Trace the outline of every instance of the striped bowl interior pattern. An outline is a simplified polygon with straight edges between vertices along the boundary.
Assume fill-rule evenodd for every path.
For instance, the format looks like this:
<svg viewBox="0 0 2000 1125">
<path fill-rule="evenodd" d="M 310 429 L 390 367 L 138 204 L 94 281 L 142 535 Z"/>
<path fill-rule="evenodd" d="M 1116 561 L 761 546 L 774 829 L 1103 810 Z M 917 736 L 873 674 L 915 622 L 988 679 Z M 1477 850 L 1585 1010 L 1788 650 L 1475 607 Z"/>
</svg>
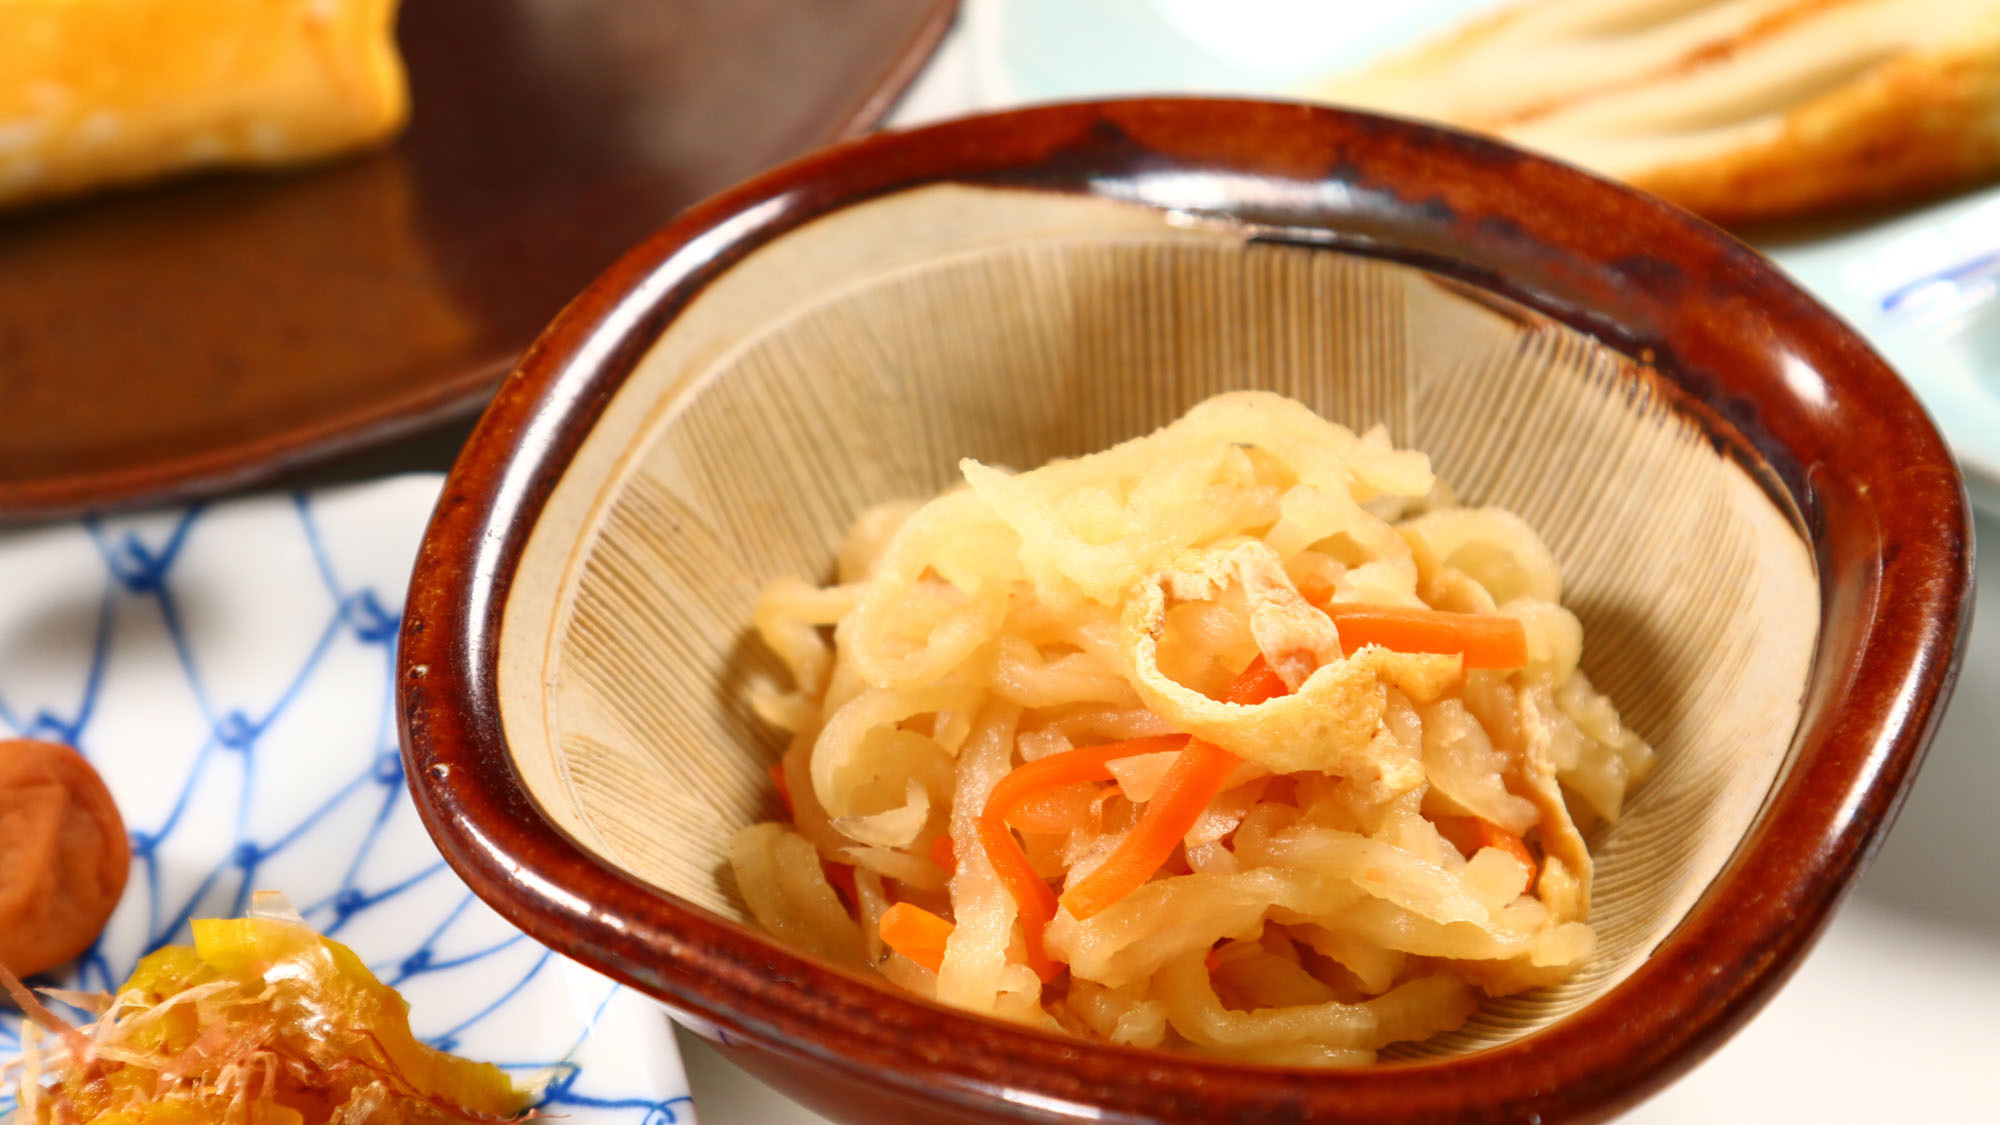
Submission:
<svg viewBox="0 0 2000 1125">
<path fill-rule="evenodd" d="M 848 206 L 759 247 L 707 285 L 653 342 L 578 447 L 528 540 L 504 608 L 497 665 L 500 714 L 515 768 L 544 815 L 616 868 L 729 919 L 746 919 L 723 855 L 732 832 L 775 813 L 767 771 L 780 743 L 747 709 L 748 683 L 778 671 L 748 631 L 758 588 L 777 575 L 828 576 L 833 549 L 857 512 L 887 498 L 933 495 L 954 480 L 961 455 L 1022 467 L 1101 448 L 1161 426 L 1207 395 L 1247 386 L 1280 391 L 1357 430 L 1381 422 L 1399 445 L 1423 450 L 1465 502 L 1508 506 L 1537 527 L 1563 565 L 1566 602 L 1585 624 L 1584 668 L 1660 755 L 1620 822 L 1594 832 L 1596 956 L 1567 984 L 1487 1004 L 1464 1030 L 1402 1052 L 1455 1055 L 1510 1040 L 1580 1009 L 1624 979 L 1684 918 L 1742 840 L 1787 761 L 1818 632 L 1821 594 L 1799 515 L 1780 488 L 1715 442 L 1667 381 L 1591 337 L 1510 302 L 1418 269 L 1100 198 L 994 187 L 931 185 Z"/>
</svg>

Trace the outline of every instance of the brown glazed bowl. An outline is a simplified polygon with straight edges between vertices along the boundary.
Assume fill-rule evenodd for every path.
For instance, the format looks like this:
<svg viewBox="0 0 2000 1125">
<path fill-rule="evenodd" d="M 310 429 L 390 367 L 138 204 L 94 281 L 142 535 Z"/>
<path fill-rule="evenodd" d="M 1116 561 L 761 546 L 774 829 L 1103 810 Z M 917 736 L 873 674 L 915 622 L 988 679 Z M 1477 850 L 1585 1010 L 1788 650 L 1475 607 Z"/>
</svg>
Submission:
<svg viewBox="0 0 2000 1125">
<path fill-rule="evenodd" d="M 649 994 L 730 1049 L 743 1066 L 822 1112 L 850 1122 L 1326 1122 L 1602 1120 L 1673 1080 L 1743 1024 L 1792 971 L 1891 822 L 1948 696 L 1972 604 L 1970 518 L 1952 457 L 1898 377 L 1849 330 L 1751 251 L 1680 210 L 1511 148 L 1417 124 L 1301 105 L 1211 100 L 1144 100 L 1030 109 L 860 140 L 796 162 L 695 207 L 625 256 L 570 305 L 502 388 L 447 482 L 416 568 L 399 655 L 403 745 L 418 806 L 452 866 L 493 906 L 540 941 Z M 1024 467 L 1147 432 L 1218 389 L 1276 388 L 1349 425 L 1385 424 L 1398 443 L 1425 450 L 1464 499 L 1513 507 L 1539 528 L 1565 569 L 1565 599 L 1586 625 L 1585 669 L 1661 756 L 1619 823 L 1595 834 L 1597 954 L 1565 985 L 1485 1005 L 1466 1028 L 1355 1071 L 1288 1069 L 1084 1042 L 955 1012 L 797 954 L 750 927 L 723 858 L 730 834 L 777 811 L 764 769 L 780 748 L 743 699 L 776 665 L 748 636 L 757 589 L 775 575 L 823 576 L 844 527 L 868 503 L 940 490 L 962 454 Z"/>
</svg>

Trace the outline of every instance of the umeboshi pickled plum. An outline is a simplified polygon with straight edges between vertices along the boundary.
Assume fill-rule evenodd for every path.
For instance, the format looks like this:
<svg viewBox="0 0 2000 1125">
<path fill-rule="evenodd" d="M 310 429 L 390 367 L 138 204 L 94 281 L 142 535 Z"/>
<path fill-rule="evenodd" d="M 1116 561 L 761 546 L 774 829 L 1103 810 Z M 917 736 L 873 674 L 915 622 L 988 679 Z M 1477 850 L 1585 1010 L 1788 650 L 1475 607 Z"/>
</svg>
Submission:
<svg viewBox="0 0 2000 1125">
<path fill-rule="evenodd" d="M 0 741 L 0 964 L 22 977 L 62 964 L 83 952 L 101 931 L 123 891 L 130 863 L 129 843 L 121 817 L 101 778 L 83 757 L 70 747 L 43 741 L 18 739 Z"/>
</svg>

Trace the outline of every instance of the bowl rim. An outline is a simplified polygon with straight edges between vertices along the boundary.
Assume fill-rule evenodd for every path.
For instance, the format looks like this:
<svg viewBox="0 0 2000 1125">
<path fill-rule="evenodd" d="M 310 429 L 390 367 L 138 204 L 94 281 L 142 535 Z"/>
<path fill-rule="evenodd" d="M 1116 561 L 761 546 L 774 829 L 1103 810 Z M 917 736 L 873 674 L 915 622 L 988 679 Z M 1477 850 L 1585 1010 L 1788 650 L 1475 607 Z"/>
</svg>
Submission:
<svg viewBox="0 0 2000 1125">
<path fill-rule="evenodd" d="M 496 394 L 447 479 L 417 558 L 398 647 L 398 718 L 407 774 L 421 817 L 456 872 L 494 908 L 541 942 L 754 1046 L 977 1119 L 1322 1120 L 1598 1119 L 1626 1108 L 1685 1072 L 1744 1023 L 1791 973 L 1893 820 L 1948 698 L 1969 630 L 1973 543 L 1963 482 L 1936 429 L 1898 377 L 1846 326 L 1749 248 L 1691 215 L 1629 189 L 1493 141 L 1409 121 L 1298 103 L 1216 98 L 1139 98 L 1032 107 L 862 138 L 789 163 L 693 207 L 614 263 L 562 312 Z M 711 281 L 753 250 L 821 215 L 878 196 L 939 182 L 1092 194 L 1228 220 L 1258 233 L 1413 263 L 1506 295 L 1656 367 L 1670 396 L 1795 514 L 1820 576 L 1820 637 L 1786 767 L 1744 840 L 1685 919 L 1631 975 L 1584 1008 L 1525 1038 L 1472 1054 L 1339 1071 L 1271 1067 L 1075 1040 L 954 1011 L 821 964 L 610 866 L 547 819 L 516 774 L 499 717 L 496 668 L 501 617 L 520 556 L 554 486 L 606 403 L 666 324 Z M 1190 171 L 1236 193 L 1222 212 L 1185 193 Z"/>
</svg>

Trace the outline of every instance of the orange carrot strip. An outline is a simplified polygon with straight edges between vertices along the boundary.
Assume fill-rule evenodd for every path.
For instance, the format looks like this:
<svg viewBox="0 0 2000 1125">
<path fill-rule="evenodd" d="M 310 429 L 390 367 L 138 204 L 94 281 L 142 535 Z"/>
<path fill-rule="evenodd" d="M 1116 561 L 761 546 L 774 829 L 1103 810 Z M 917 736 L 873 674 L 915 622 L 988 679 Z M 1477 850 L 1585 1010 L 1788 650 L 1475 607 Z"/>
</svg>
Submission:
<svg viewBox="0 0 2000 1125">
<path fill-rule="evenodd" d="M 1489 847 L 1496 848 L 1511 855 L 1527 867 L 1530 873 L 1530 886 L 1538 872 L 1538 863 L 1523 838 L 1497 825 L 1478 817 L 1439 817 L 1435 823 L 1441 834 L 1469 859 L 1481 849 Z"/>
<path fill-rule="evenodd" d="M 1492 847 L 1508 853 L 1526 866 L 1530 873 L 1529 881 L 1531 886 L 1538 871 L 1538 863 L 1522 837 L 1483 819 L 1477 819 L 1475 829 L 1481 847 Z"/>
<path fill-rule="evenodd" d="M 899 902 L 892 905 L 882 914 L 878 926 L 878 932 L 883 942 L 896 952 L 916 963 L 935 972 L 940 969 L 947 942 L 955 928 L 952 923 L 928 911 L 908 903 Z"/>
<path fill-rule="evenodd" d="M 1331 581 L 1315 576 L 1308 576 L 1297 584 L 1298 590 L 1307 601 L 1315 605 L 1324 606 L 1334 595 L 1337 590 Z"/>
<path fill-rule="evenodd" d="M 1480 847 L 1479 838 L 1475 825 L 1479 818 L 1467 816 L 1437 816 L 1432 818 L 1434 826 L 1445 839 L 1463 856 L 1469 859 Z"/>
<path fill-rule="evenodd" d="M 855 871 L 852 865 L 828 861 L 822 861 L 823 872 L 828 881 L 842 897 L 850 910 L 858 906 L 859 902 Z"/>
<path fill-rule="evenodd" d="M 1056 753 L 1018 767 L 1001 778 L 991 791 L 986 811 L 989 816 L 996 807 L 1003 807 L 1009 811 L 1040 794 L 1072 784 L 1115 780 L 1108 767 L 1109 762 L 1139 755 L 1182 750 L 1188 741 L 1188 736 L 1175 734 L 1125 740 Z"/>
<path fill-rule="evenodd" d="M 1079 919 L 1089 918 L 1143 885 L 1167 860 L 1240 763 L 1238 756 L 1206 742 L 1193 739 L 1164 777 L 1137 824 L 1098 868 L 1065 892 L 1058 901 Z"/>
<path fill-rule="evenodd" d="M 1079 919 L 1091 917 L 1143 885 L 1163 865 L 1222 788 L 1241 761 L 1237 755 L 1199 739 L 1190 739 L 1147 804 L 1140 820 L 1099 867 L 1063 894 L 1058 902 Z M 1245 670 L 1224 694 L 1223 701 L 1250 706 L 1287 693 L 1289 688 L 1260 655 Z"/>
<path fill-rule="evenodd" d="M 1058 753 L 1024 764 L 1002 777 L 992 790 L 978 822 L 978 837 L 991 865 L 1017 905 L 1028 963 L 1045 982 L 1054 978 L 1057 968 L 1044 953 L 1043 932 L 1057 910 L 1057 898 L 1044 879 L 1034 870 L 1007 823 L 1007 817 L 1017 806 L 1041 793 L 1070 784 L 1114 780 L 1107 763 L 1128 756 L 1181 749 L 1188 741 L 1186 736 L 1172 735 L 1120 741 Z"/>
<path fill-rule="evenodd" d="M 930 857 L 934 863 L 945 870 L 948 875 L 956 873 L 956 861 L 955 848 L 951 837 L 947 835 L 940 835 L 934 839 L 930 849 Z"/>
<path fill-rule="evenodd" d="M 770 764 L 768 771 L 770 777 L 785 808 L 788 818 L 795 819 L 796 815 L 795 809 L 786 779 L 782 760 Z"/>
<path fill-rule="evenodd" d="M 1015 902 L 1022 929 L 1027 963 L 1045 983 L 1054 978 L 1057 970 L 1044 951 L 1043 932 L 1056 913 L 1057 897 L 1032 866 L 1002 818 L 994 815 L 982 815 L 978 824 L 980 842 L 996 874 Z"/>
<path fill-rule="evenodd" d="M 1398 652 L 1413 653 L 1462 654 L 1466 668 L 1512 669 L 1526 665 L 1528 657 L 1525 631 L 1519 619 L 1485 614 L 1465 614 L 1418 608 L 1347 604 L 1336 604 L 1322 607 L 1336 623 L 1343 651 L 1348 653 L 1372 643 Z"/>
</svg>

